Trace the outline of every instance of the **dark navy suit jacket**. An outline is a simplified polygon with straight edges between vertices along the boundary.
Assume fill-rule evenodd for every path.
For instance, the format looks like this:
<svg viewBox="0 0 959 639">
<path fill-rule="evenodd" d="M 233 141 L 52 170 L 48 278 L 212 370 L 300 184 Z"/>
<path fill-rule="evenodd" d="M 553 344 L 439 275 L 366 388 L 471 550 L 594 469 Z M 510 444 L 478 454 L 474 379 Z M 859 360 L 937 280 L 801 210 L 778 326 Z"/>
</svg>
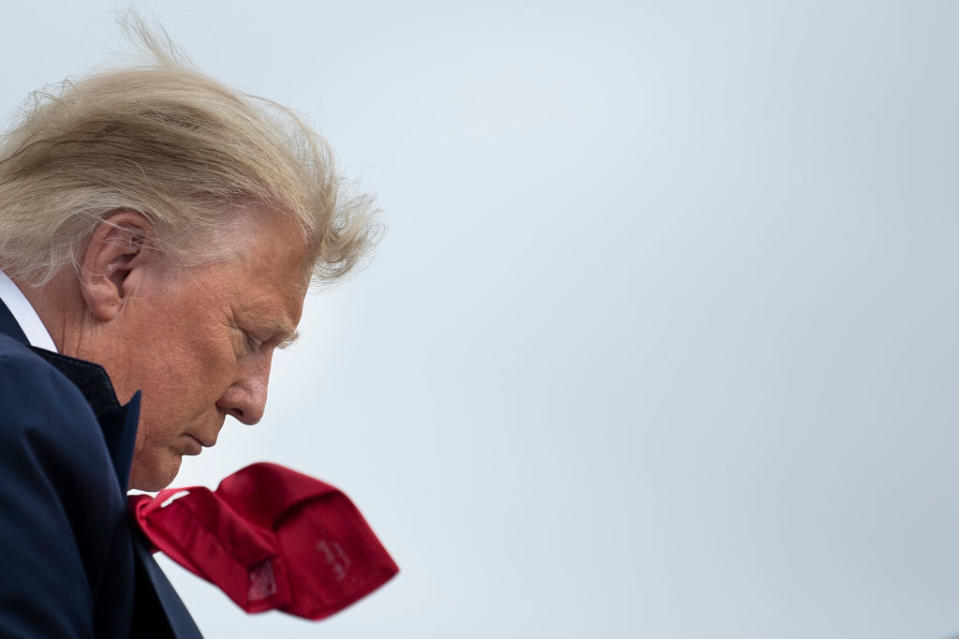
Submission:
<svg viewBox="0 0 959 639">
<path fill-rule="evenodd" d="M 154 560 L 143 538 L 132 527 L 126 515 L 126 494 L 139 413 L 139 392 L 124 406 L 120 405 L 105 370 L 96 364 L 31 347 L 13 317 L 0 300 L 0 638 L 197 638 L 201 636 L 184 605 Z"/>
</svg>

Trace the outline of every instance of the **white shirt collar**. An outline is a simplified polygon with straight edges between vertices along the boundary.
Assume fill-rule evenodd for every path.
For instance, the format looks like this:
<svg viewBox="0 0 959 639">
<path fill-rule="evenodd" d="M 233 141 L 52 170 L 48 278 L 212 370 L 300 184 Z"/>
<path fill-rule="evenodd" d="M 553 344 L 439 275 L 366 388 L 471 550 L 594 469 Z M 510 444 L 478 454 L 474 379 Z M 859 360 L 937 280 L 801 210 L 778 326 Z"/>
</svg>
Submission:
<svg viewBox="0 0 959 639">
<path fill-rule="evenodd" d="M 58 352 L 53 340 L 34 309 L 18 287 L 4 272 L 0 269 L 0 298 L 13 316 L 31 345 L 51 351 Z"/>
</svg>

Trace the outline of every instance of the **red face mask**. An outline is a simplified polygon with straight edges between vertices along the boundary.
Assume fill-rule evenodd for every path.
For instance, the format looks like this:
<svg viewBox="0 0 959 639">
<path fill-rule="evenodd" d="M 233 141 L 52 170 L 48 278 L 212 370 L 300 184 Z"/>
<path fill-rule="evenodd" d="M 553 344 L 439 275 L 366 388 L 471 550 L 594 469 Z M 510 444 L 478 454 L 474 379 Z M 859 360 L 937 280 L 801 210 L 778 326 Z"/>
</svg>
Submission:
<svg viewBox="0 0 959 639">
<path fill-rule="evenodd" d="M 260 612 L 274 608 L 309 619 L 322 619 L 346 607 L 375 590 L 399 572 L 396 565 L 354 505 L 341 491 L 323 482 L 275 464 L 257 462 L 225 478 L 214 492 L 204 487 L 165 489 L 152 498 L 142 494 L 129 499 L 131 514 L 150 542 L 177 562 L 220 588 L 246 612 Z"/>
</svg>

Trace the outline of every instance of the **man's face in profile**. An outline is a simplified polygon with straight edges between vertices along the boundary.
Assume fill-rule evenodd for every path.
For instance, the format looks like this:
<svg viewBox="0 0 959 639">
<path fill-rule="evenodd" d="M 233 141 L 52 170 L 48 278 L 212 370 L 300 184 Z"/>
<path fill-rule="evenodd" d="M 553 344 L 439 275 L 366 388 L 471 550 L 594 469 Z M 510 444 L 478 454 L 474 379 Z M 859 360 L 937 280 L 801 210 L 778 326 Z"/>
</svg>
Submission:
<svg viewBox="0 0 959 639">
<path fill-rule="evenodd" d="M 198 455 L 203 447 L 213 446 L 228 413 L 245 424 L 255 424 L 263 414 L 273 351 L 294 338 L 306 290 L 304 274 L 305 243 L 301 232 L 290 219 L 269 213 L 249 223 L 242 235 L 240 250 L 226 261 L 189 269 L 157 265 L 131 270 L 123 283 L 128 295 L 115 321 L 109 350 L 97 358 L 112 377 L 121 401 L 126 401 L 137 389 L 142 390 L 141 413 L 130 483 L 131 488 L 156 491 L 168 485 L 178 472 L 182 455 Z"/>
</svg>

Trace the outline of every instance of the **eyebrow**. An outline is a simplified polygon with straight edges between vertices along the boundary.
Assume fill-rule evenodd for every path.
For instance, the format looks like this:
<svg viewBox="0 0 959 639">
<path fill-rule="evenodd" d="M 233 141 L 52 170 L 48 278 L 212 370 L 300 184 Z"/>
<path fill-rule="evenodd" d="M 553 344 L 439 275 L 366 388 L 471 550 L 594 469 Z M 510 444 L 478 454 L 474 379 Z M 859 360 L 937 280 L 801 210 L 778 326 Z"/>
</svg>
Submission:
<svg viewBox="0 0 959 639">
<path fill-rule="evenodd" d="M 300 337 L 299 331 L 282 321 L 269 321 L 260 325 L 254 318 L 250 323 L 250 330 L 253 334 L 263 336 L 264 341 L 273 340 L 280 340 L 275 347 L 279 349 L 284 349 L 294 344 Z"/>
<path fill-rule="evenodd" d="M 294 330 L 289 336 L 283 339 L 277 346 L 278 349 L 285 349 L 291 346 L 299 340 L 300 336 L 300 331 Z"/>
</svg>

